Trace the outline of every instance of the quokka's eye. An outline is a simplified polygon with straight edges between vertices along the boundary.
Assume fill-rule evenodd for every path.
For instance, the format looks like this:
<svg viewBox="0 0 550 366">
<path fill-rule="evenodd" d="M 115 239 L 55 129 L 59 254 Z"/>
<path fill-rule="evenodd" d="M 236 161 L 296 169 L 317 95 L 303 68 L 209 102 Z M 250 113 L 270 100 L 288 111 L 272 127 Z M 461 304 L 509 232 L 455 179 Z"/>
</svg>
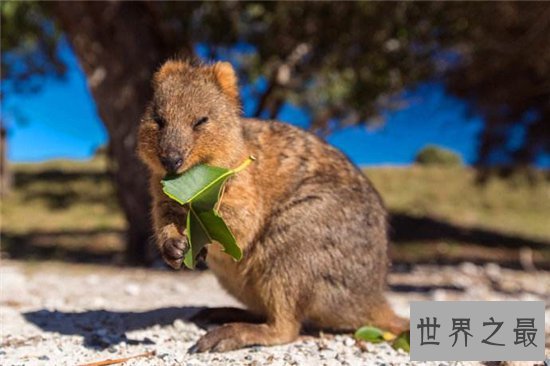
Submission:
<svg viewBox="0 0 550 366">
<path fill-rule="evenodd" d="M 163 118 L 157 115 L 156 114 L 153 118 L 154 122 L 161 128 L 165 126 L 166 122 Z"/>
<path fill-rule="evenodd" d="M 205 117 L 200 118 L 195 121 L 193 125 L 193 128 L 197 128 L 197 127 L 206 123 L 207 121 L 208 123 L 209 118 L 205 116 Z"/>
</svg>

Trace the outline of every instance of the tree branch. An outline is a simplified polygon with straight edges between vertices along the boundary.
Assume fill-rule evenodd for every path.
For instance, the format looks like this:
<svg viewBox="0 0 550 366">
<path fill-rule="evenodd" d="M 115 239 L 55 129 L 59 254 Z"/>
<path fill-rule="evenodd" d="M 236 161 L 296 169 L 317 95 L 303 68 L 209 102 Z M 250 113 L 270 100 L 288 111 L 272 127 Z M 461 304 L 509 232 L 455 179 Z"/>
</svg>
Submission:
<svg viewBox="0 0 550 366">
<path fill-rule="evenodd" d="M 282 88 L 286 88 L 290 82 L 292 72 L 294 71 L 296 67 L 309 52 L 311 47 L 305 43 L 299 43 L 293 50 L 277 67 L 275 67 L 268 81 L 268 87 L 259 100 L 258 105 L 254 113 L 254 117 L 259 117 L 264 109 L 269 105 L 270 100 L 275 93 L 276 90 Z M 274 109 L 271 109 L 270 116 L 276 115 L 276 114 L 282 105 L 283 101 L 281 100 L 276 100 L 273 105 Z"/>
</svg>

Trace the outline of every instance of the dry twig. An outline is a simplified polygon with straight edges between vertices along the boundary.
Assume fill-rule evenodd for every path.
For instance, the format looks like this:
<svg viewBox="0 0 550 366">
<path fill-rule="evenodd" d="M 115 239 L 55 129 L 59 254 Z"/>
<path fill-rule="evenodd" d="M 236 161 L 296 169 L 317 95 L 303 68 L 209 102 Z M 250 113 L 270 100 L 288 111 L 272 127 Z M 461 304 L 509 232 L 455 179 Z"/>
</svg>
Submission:
<svg viewBox="0 0 550 366">
<path fill-rule="evenodd" d="M 137 358 L 154 356 L 157 353 L 154 351 L 149 351 L 151 352 L 147 352 L 140 354 L 124 358 L 114 359 L 110 359 L 102 361 L 95 362 L 83 364 L 78 366 L 105 366 L 123 363 L 129 360 Z"/>
</svg>

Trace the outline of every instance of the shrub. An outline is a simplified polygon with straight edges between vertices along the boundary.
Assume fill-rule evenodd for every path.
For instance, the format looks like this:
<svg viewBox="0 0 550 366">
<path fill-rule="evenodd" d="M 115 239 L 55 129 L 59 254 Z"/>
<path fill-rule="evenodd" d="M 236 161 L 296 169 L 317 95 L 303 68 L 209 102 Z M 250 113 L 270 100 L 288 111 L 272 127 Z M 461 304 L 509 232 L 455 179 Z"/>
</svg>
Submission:
<svg viewBox="0 0 550 366">
<path fill-rule="evenodd" d="M 462 159 L 459 154 L 451 150 L 434 145 L 428 145 L 420 150 L 417 154 L 415 158 L 415 162 L 422 165 L 434 165 L 455 166 L 459 166 L 463 164 Z"/>
</svg>

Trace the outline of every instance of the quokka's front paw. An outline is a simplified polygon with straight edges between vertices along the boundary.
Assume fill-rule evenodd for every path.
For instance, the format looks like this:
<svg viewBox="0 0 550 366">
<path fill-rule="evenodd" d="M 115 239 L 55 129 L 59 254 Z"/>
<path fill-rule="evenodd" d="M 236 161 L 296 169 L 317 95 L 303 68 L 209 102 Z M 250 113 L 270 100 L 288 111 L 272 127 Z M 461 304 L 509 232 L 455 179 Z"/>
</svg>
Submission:
<svg viewBox="0 0 550 366">
<path fill-rule="evenodd" d="M 165 236 L 161 235 L 158 239 L 161 253 L 165 262 L 175 269 L 179 269 L 182 265 L 185 254 L 189 249 L 189 245 L 188 240 L 185 236 L 181 235 L 175 236 Z"/>
</svg>

